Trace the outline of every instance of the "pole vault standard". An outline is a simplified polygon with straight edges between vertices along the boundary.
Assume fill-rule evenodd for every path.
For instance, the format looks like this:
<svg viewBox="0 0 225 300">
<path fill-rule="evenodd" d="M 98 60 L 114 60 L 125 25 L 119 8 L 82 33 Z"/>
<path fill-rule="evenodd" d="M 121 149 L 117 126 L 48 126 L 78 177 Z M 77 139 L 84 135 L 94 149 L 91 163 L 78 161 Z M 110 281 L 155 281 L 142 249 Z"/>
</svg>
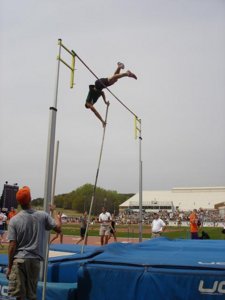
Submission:
<svg viewBox="0 0 225 300">
<path fill-rule="evenodd" d="M 45 179 L 44 198 L 44 210 L 49 213 L 49 205 L 52 201 L 53 189 L 53 179 L 54 157 L 55 137 L 56 125 L 57 105 L 58 99 L 59 77 L 60 66 L 60 62 L 64 63 L 71 70 L 71 74 L 70 87 L 72 88 L 74 84 L 75 59 L 75 53 L 69 50 L 62 44 L 62 40 L 60 38 L 58 41 L 59 49 L 57 58 L 58 62 L 57 63 L 56 84 L 54 102 L 52 107 L 50 107 L 49 127 L 48 136 L 47 152 L 46 167 Z M 61 57 L 61 51 L 63 47 L 72 57 L 72 62 L 70 67 Z M 41 272 L 41 280 L 46 280 L 47 264 L 48 262 L 45 258 L 45 264 Z M 47 258 L 48 256 L 48 252 L 49 236 L 46 236 L 45 242 L 46 248 L 44 257 Z M 45 300 L 45 296 L 46 282 L 45 282 L 42 294 L 42 299 Z"/>
<path fill-rule="evenodd" d="M 75 57 L 77 57 L 94 76 L 99 79 L 95 74 L 73 50 L 70 50 L 62 44 L 62 40 L 60 38 L 58 41 L 59 49 L 59 53 L 57 58 L 58 62 L 57 67 L 56 84 L 54 104 L 50 109 L 49 129 L 48 136 L 47 156 L 46 165 L 45 183 L 44 198 L 44 210 L 49 213 L 49 205 L 51 201 L 52 197 L 53 183 L 53 171 L 54 149 L 55 141 L 56 119 L 57 111 L 58 93 L 59 81 L 60 61 L 65 65 L 71 70 L 71 74 L 70 87 L 73 88 L 74 83 L 75 61 Z M 61 52 L 62 48 L 69 53 L 72 57 L 72 61 L 71 65 L 65 62 L 61 57 Z M 115 95 L 110 91 L 108 87 L 105 88 L 114 96 L 114 98 L 121 104 L 134 116 L 136 120 L 140 121 L 139 120 L 136 114 L 131 110 Z M 143 180 L 141 179 L 139 182 Z M 46 244 L 47 246 L 47 239 Z"/>
<path fill-rule="evenodd" d="M 59 80 L 60 62 L 64 63 L 71 71 L 71 74 L 70 87 L 73 88 L 74 82 L 75 60 L 75 54 L 74 52 L 69 50 L 62 44 L 62 40 L 60 38 L 58 41 L 59 49 L 59 53 L 57 57 L 58 62 L 57 65 L 56 86 L 55 91 L 55 96 L 53 105 L 50 109 L 49 129 L 48 136 L 47 156 L 46 165 L 45 181 L 44 204 L 44 210 L 48 212 L 49 211 L 49 207 L 48 206 L 50 203 L 52 198 L 53 174 L 53 166 L 54 152 L 55 138 L 56 122 L 57 106 L 58 98 Z M 72 62 L 70 67 L 61 57 L 61 49 L 64 48 L 72 57 Z"/>
</svg>

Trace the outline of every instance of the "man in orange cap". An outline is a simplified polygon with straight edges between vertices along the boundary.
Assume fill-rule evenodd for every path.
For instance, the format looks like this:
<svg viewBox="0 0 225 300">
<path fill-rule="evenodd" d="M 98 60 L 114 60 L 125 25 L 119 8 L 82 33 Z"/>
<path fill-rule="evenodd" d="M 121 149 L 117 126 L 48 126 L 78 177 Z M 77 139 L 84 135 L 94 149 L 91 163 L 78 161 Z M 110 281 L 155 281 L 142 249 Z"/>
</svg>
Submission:
<svg viewBox="0 0 225 300">
<path fill-rule="evenodd" d="M 34 210 L 31 205 L 31 196 L 29 187 L 25 186 L 18 191 L 16 195 L 16 199 L 21 206 L 22 210 L 11 219 L 9 223 L 8 234 L 9 245 L 8 252 L 8 266 L 7 277 L 9 280 L 9 287 L 8 291 L 10 296 L 16 297 L 17 300 L 22 300 L 26 299 L 33 300 L 37 299 L 36 293 L 40 267 L 40 261 L 44 259 L 44 249 L 45 245 L 43 243 L 46 232 L 52 229 L 57 233 L 61 233 L 61 223 L 56 219 L 54 220 L 47 212 Z M 51 211 L 53 212 L 53 207 L 50 207 Z"/>
</svg>

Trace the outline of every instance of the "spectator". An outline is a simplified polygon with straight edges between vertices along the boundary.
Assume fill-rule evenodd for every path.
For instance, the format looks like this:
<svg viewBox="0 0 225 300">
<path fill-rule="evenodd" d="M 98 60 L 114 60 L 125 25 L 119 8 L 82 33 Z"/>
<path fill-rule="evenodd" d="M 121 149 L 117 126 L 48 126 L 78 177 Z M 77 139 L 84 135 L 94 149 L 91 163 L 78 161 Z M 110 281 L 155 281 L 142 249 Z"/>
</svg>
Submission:
<svg viewBox="0 0 225 300">
<path fill-rule="evenodd" d="M 100 227 L 100 231 L 99 232 L 101 245 L 109 244 L 108 243 L 109 236 L 110 234 L 110 230 L 111 216 L 109 212 L 107 212 L 105 207 L 102 207 L 102 212 L 99 216 L 99 223 L 101 223 Z"/>
<path fill-rule="evenodd" d="M 115 227 L 115 218 L 114 214 L 112 214 L 110 228 L 110 234 L 109 239 L 113 236 L 114 237 L 114 241 L 117 242 L 116 232 Z"/>
<path fill-rule="evenodd" d="M 152 238 L 160 237 L 162 233 L 165 229 L 166 225 L 164 221 L 163 220 L 159 218 L 159 214 L 158 213 L 154 213 L 153 217 L 154 217 L 153 221 L 152 222 Z"/>
<path fill-rule="evenodd" d="M 190 223 L 190 227 L 191 239 L 196 239 L 200 238 L 198 236 L 198 222 L 197 211 L 198 210 L 194 209 L 189 217 Z"/>
<path fill-rule="evenodd" d="M 9 296 L 14 297 L 18 300 L 28 299 L 33 300 L 37 299 L 36 293 L 40 267 L 40 260 L 44 260 L 44 250 L 45 246 L 43 243 L 46 230 L 53 230 L 59 233 L 61 232 L 61 224 L 58 218 L 54 219 L 46 212 L 34 210 L 31 206 L 31 196 L 29 187 L 24 187 L 17 192 L 16 197 L 17 200 L 21 206 L 22 210 L 10 220 L 8 234 L 9 243 L 8 254 L 8 269 L 6 275 L 9 280 L 9 286 L 8 290 Z M 53 206 L 49 209 L 53 212 Z"/>
<path fill-rule="evenodd" d="M 87 212 L 86 210 L 83 214 L 83 215 L 80 219 L 80 239 L 78 240 L 76 244 L 80 244 L 79 243 L 84 240 L 86 230 L 87 226 Z M 87 240 L 88 236 L 86 233 L 86 237 L 84 243 L 86 246 L 87 244 Z"/>
<path fill-rule="evenodd" d="M 210 239 L 210 237 L 207 232 L 203 231 L 202 230 L 202 234 L 200 238 L 201 239 Z"/>
<path fill-rule="evenodd" d="M 4 223 L 6 222 L 7 218 L 7 217 L 1 210 L 0 208 L 0 245 L 3 249 L 3 247 L 2 243 L 4 239 L 5 227 Z"/>
<path fill-rule="evenodd" d="M 224 224 L 222 231 L 223 234 L 225 234 L 225 226 Z"/>
<path fill-rule="evenodd" d="M 59 232 L 56 232 L 56 235 L 51 239 L 50 244 L 59 237 L 60 237 L 60 242 L 62 245 L 63 241 L 63 235 L 62 230 L 61 232 L 57 233 Z M 56 217 L 58 220 L 58 222 L 62 223 L 62 213 L 59 211 Z"/>
<path fill-rule="evenodd" d="M 10 211 L 8 214 L 8 220 L 9 220 L 14 216 L 15 216 L 17 212 L 16 211 L 14 207 L 12 207 L 11 206 Z"/>
</svg>

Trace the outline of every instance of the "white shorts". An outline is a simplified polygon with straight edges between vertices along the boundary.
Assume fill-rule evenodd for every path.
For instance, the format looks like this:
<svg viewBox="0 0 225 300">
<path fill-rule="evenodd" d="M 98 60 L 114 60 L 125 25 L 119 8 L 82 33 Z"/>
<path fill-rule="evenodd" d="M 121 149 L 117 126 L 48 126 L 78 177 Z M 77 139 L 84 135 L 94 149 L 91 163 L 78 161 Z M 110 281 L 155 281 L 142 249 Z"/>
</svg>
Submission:
<svg viewBox="0 0 225 300">
<path fill-rule="evenodd" d="M 106 225 L 102 225 L 100 226 L 99 235 L 101 236 L 105 236 L 110 235 L 110 226 Z"/>
</svg>

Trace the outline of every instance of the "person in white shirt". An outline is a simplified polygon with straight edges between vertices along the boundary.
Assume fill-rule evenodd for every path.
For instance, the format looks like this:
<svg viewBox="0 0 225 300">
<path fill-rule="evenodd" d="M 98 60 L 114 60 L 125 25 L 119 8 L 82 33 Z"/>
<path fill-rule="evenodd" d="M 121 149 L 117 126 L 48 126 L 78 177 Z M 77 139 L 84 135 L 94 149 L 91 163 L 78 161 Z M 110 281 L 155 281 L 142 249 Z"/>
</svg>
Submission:
<svg viewBox="0 0 225 300">
<path fill-rule="evenodd" d="M 100 226 L 100 230 L 99 232 L 101 245 L 105 245 L 109 243 L 108 242 L 110 234 L 111 215 L 109 212 L 107 212 L 105 207 L 102 207 L 102 212 L 99 216 L 99 223 L 101 224 Z"/>
<path fill-rule="evenodd" d="M 3 243 L 3 237 L 5 232 L 4 223 L 6 222 L 7 218 L 7 217 L 1 210 L 0 208 L 0 245 L 3 249 L 2 241 Z"/>
<path fill-rule="evenodd" d="M 160 237 L 162 232 L 164 231 L 166 226 L 165 222 L 161 219 L 160 220 L 159 215 L 158 213 L 154 213 L 154 218 L 152 222 L 152 235 L 151 237 L 153 238 Z"/>
</svg>

